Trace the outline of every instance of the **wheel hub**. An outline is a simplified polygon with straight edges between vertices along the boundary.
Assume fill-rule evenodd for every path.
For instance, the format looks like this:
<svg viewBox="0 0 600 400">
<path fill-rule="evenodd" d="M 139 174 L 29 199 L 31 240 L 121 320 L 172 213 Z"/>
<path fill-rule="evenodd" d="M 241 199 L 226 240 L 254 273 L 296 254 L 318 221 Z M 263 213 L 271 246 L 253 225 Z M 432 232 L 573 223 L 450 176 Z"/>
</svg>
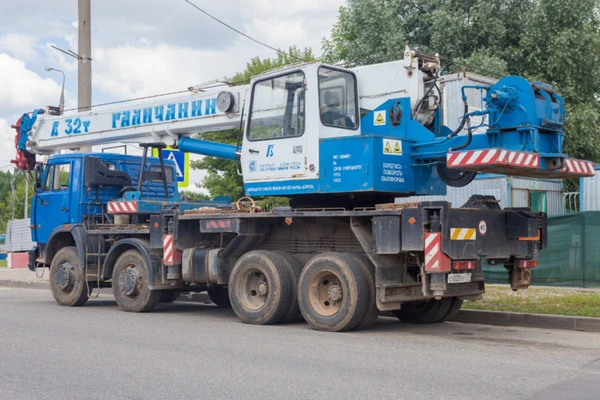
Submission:
<svg viewBox="0 0 600 400">
<path fill-rule="evenodd" d="M 134 296 L 138 294 L 138 283 L 141 277 L 137 269 L 129 267 L 122 271 L 119 277 L 119 287 L 122 293 L 127 296 Z"/>
<path fill-rule="evenodd" d="M 68 289 L 72 285 L 73 279 L 71 271 L 73 267 L 70 263 L 63 263 L 57 268 L 54 280 L 56 285 L 60 290 L 64 291 Z"/>
<path fill-rule="evenodd" d="M 268 285 L 266 281 L 261 281 L 258 285 L 257 290 L 257 294 L 262 297 L 266 297 L 268 293 Z"/>
<path fill-rule="evenodd" d="M 329 287 L 327 292 L 328 298 L 332 301 L 338 301 L 342 298 L 343 294 L 341 286 L 334 284 Z"/>
</svg>

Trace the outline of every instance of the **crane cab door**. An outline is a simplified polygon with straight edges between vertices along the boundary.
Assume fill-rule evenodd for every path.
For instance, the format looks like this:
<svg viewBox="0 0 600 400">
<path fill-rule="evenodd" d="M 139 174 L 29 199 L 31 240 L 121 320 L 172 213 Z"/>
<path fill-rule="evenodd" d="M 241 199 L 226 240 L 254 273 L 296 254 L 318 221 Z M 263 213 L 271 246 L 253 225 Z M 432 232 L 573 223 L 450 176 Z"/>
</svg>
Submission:
<svg viewBox="0 0 600 400">
<path fill-rule="evenodd" d="M 318 158 L 318 139 L 316 131 L 314 139 L 310 137 L 309 132 L 306 128 L 306 80 L 304 70 L 297 69 L 256 81 L 253 85 L 249 119 L 241 157 L 246 193 L 250 195 L 268 195 L 302 193 L 301 189 L 293 188 L 305 186 L 300 183 L 316 177 Z"/>
<path fill-rule="evenodd" d="M 72 187 L 72 163 L 69 161 L 47 165 L 46 170 L 42 177 L 41 187 L 38 188 L 34 201 L 33 214 L 34 219 L 31 223 L 35 226 L 34 231 L 34 241 L 41 243 L 47 243 L 50 236 L 56 227 L 70 223 L 70 217 L 72 205 L 72 200 L 77 204 L 77 196 Z"/>
</svg>

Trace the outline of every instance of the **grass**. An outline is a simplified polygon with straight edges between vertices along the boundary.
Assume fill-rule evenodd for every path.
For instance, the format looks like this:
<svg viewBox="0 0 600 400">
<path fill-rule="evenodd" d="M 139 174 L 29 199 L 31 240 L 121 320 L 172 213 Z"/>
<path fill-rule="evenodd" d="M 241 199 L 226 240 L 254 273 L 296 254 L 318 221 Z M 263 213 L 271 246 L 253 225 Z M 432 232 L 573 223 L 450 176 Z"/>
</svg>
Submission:
<svg viewBox="0 0 600 400">
<path fill-rule="evenodd" d="M 548 288 L 531 288 L 514 292 L 508 286 L 500 285 L 486 285 L 486 291 L 482 300 L 465 302 L 462 309 L 469 309 L 495 311 L 505 311 L 527 313 L 560 315 L 590 317 L 600 318 L 600 290 L 582 289 Z"/>
</svg>

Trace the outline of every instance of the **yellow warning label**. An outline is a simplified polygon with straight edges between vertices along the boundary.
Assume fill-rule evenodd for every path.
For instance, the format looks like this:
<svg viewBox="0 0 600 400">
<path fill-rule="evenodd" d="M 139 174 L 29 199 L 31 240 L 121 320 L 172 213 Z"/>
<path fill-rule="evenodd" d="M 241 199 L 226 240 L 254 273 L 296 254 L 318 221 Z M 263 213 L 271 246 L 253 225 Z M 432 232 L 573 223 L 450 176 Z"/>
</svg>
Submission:
<svg viewBox="0 0 600 400">
<path fill-rule="evenodd" d="M 392 153 L 392 149 L 390 145 L 389 141 L 386 141 L 385 143 L 384 150 L 384 154 L 390 154 Z"/>
<path fill-rule="evenodd" d="M 383 154 L 387 155 L 402 156 L 402 141 L 391 139 L 383 139 Z"/>
<path fill-rule="evenodd" d="M 384 111 L 379 111 L 374 114 L 374 125 L 376 126 L 381 125 L 385 125 L 386 123 L 386 112 Z"/>
</svg>

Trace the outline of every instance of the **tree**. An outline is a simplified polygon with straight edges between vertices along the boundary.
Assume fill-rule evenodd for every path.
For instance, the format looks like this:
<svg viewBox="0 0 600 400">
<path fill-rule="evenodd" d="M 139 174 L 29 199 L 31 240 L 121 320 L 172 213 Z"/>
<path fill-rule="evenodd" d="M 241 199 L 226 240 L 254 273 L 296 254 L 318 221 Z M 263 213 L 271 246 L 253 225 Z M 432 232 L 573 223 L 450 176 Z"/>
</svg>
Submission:
<svg viewBox="0 0 600 400">
<path fill-rule="evenodd" d="M 191 162 L 191 168 L 206 170 L 207 174 L 203 180 L 201 186 L 208 190 L 211 196 L 229 196 L 236 200 L 244 195 L 242 176 L 238 174 L 236 163 L 233 161 L 220 159 L 212 157 L 204 157 L 202 160 Z M 250 82 L 250 78 L 270 70 L 294 63 L 315 60 L 310 48 L 300 50 L 294 46 L 285 53 L 278 53 L 277 57 L 270 59 L 252 58 L 247 64 L 245 70 L 225 79 L 233 84 L 246 84 Z M 210 141 L 237 145 L 241 140 L 239 128 L 225 131 L 200 133 L 195 138 Z"/>
<path fill-rule="evenodd" d="M 30 215 L 31 198 L 34 194 L 32 178 L 30 178 L 29 197 L 26 204 L 25 191 L 26 183 L 24 173 L 15 170 L 7 172 L 0 171 L 0 232 L 5 232 L 7 223 L 12 219 L 21 219 L 24 215 L 24 207 L 26 206 L 28 211 L 27 215 Z"/>
<path fill-rule="evenodd" d="M 331 30 L 331 38 L 323 40 L 324 58 L 329 62 L 343 62 L 351 66 L 400 59 L 406 41 L 415 49 L 430 53 L 439 53 L 443 71 L 463 69 L 494 77 L 510 74 L 522 75 L 533 81 L 542 81 L 552 85 L 565 100 L 567 115 L 565 123 L 566 140 L 565 147 L 570 156 L 600 161 L 600 78 L 600 8 L 597 0 L 434 0 L 347 0 L 346 5 L 340 8 L 337 22 Z"/>
</svg>

